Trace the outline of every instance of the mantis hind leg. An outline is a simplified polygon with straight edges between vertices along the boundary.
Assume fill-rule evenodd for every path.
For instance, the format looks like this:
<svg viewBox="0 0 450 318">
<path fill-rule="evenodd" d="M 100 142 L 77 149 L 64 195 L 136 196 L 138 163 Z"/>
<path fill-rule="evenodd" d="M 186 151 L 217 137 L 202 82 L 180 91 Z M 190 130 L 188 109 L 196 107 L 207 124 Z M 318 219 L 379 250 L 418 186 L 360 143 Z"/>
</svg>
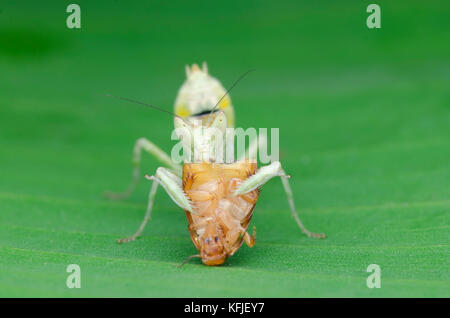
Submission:
<svg viewBox="0 0 450 318">
<path fill-rule="evenodd" d="M 284 175 L 286 176 L 281 176 L 281 180 L 290 206 L 291 213 L 295 220 L 298 226 L 303 233 L 309 237 L 316 238 L 324 238 L 327 236 L 323 233 L 317 233 L 311 232 L 305 227 L 300 219 L 296 210 L 294 202 L 293 195 L 289 182 L 289 176 Z"/>
<path fill-rule="evenodd" d="M 308 230 L 303 224 L 299 217 L 295 207 L 292 191 L 288 179 L 290 178 L 285 173 L 281 166 L 281 162 L 275 161 L 271 165 L 260 168 L 257 173 L 250 177 L 241 184 L 236 190 L 233 195 L 239 195 L 247 193 L 261 187 L 271 179 L 274 177 L 281 177 L 282 182 L 285 193 L 286 193 L 291 213 L 295 220 L 298 226 L 303 233 L 309 237 L 316 238 L 326 238 L 325 234 L 321 233 L 315 233 Z"/>
<path fill-rule="evenodd" d="M 133 161 L 132 159 L 133 166 L 132 175 L 132 179 L 128 187 L 125 191 L 121 192 L 112 192 L 108 191 L 104 192 L 104 196 L 111 199 L 124 199 L 130 196 L 139 181 L 140 177 L 140 170 L 141 156 L 142 150 L 144 150 L 156 158 L 171 169 L 181 177 L 181 167 L 173 162 L 169 156 L 162 150 L 146 138 L 139 138 L 136 142 L 134 147 L 133 154 Z"/>
<path fill-rule="evenodd" d="M 154 176 L 146 176 L 146 179 L 153 180 L 151 189 L 149 193 L 149 197 L 146 212 L 143 220 L 136 233 L 126 238 L 117 240 L 118 243 L 126 243 L 135 240 L 141 234 L 148 222 L 151 218 L 151 214 L 156 193 L 159 184 L 162 186 L 176 204 L 185 210 L 195 213 L 192 208 L 191 204 L 187 198 L 182 188 L 182 180 L 177 176 L 169 170 L 161 167 L 157 169 L 157 170 Z"/>
<path fill-rule="evenodd" d="M 158 186 L 157 182 L 153 181 L 151 189 L 149 193 L 148 203 L 147 206 L 146 212 L 143 220 L 136 233 L 135 233 L 129 237 L 117 240 L 117 243 L 126 243 L 132 241 L 133 241 L 139 236 L 140 236 L 148 222 L 151 218 L 151 214 L 154 200 Z"/>
</svg>

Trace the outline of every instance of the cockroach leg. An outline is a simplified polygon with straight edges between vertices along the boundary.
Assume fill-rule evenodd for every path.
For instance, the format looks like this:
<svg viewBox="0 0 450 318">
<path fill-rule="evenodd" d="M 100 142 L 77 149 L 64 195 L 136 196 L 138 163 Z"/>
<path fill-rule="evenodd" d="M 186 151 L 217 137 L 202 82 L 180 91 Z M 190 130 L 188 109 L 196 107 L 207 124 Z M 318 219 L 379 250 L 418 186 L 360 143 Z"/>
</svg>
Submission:
<svg viewBox="0 0 450 318">
<path fill-rule="evenodd" d="M 206 191 L 197 190 L 195 191 L 190 191 L 189 193 L 189 197 L 194 201 L 203 202 L 212 200 L 214 197 L 210 192 Z"/>
<path fill-rule="evenodd" d="M 139 138 L 136 142 L 134 147 L 133 154 L 133 164 L 132 179 L 130 184 L 126 190 L 122 192 L 117 193 L 108 191 L 104 192 L 104 196 L 108 198 L 113 200 L 122 199 L 129 197 L 134 190 L 140 178 L 140 168 L 141 156 L 142 150 L 144 150 L 174 171 L 178 176 L 181 176 L 181 167 L 173 162 L 169 156 L 162 150 L 146 138 Z"/>
<path fill-rule="evenodd" d="M 315 233 L 311 232 L 304 226 L 299 217 L 295 207 L 292 191 L 288 180 L 289 178 L 283 170 L 280 162 L 276 161 L 269 165 L 261 168 L 253 175 L 244 181 L 233 194 L 234 196 L 244 194 L 254 190 L 262 186 L 274 177 L 281 177 L 282 182 L 289 204 L 292 216 L 293 216 L 298 226 L 303 233 L 309 237 L 316 238 L 326 238 L 325 234 L 321 233 Z"/>
<path fill-rule="evenodd" d="M 246 244 L 250 247 L 253 247 L 255 243 L 256 239 L 256 226 L 254 226 L 253 229 L 253 234 L 251 235 L 247 232 L 245 232 L 244 236 L 244 240 Z"/>
</svg>

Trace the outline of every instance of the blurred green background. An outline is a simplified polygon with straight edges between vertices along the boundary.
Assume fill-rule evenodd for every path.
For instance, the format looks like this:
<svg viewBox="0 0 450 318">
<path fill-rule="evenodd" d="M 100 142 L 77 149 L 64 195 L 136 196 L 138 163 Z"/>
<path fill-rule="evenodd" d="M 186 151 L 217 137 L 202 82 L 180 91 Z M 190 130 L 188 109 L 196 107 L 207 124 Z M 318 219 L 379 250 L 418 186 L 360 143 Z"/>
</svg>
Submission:
<svg viewBox="0 0 450 318">
<path fill-rule="evenodd" d="M 81 296 L 186 297 L 336 297 L 449 297 L 450 126 L 450 3 L 442 1 L 377 1 L 381 8 L 381 29 L 367 29 L 366 22 L 368 1 L 139 1 L 75 1 L 81 6 L 82 30 L 71 30 L 66 27 L 68 1 L 1 1 L 0 6 L 0 297 L 77 297 Z M 196 259 L 178 270 L 173 266 L 196 252 L 188 234 L 185 214 L 159 189 L 153 216 L 141 239 L 126 245 L 117 245 L 114 239 L 134 233 L 143 218 L 150 183 L 142 181 L 129 200 L 114 203 L 101 197 L 104 190 L 123 190 L 131 175 L 131 152 L 136 138 L 145 136 L 167 151 L 171 148 L 172 119 L 166 114 L 105 97 L 105 92 L 137 99 L 172 110 L 177 91 L 185 78 L 184 65 L 208 61 L 210 72 L 228 88 L 239 75 L 251 68 L 257 69 L 231 92 L 238 127 L 280 127 L 280 159 L 289 175 L 301 217 L 310 230 L 325 232 L 329 238 L 319 241 L 302 236 L 291 217 L 279 179 L 265 185 L 251 222 L 258 227 L 257 243 L 253 249 L 244 246 L 221 267 L 205 267 Z M 66 288 L 67 264 L 80 264 L 82 289 Z M 381 289 L 366 288 L 367 266 L 374 263 L 381 266 Z M 145 154 L 143 172 L 152 173 L 159 163 Z"/>
</svg>

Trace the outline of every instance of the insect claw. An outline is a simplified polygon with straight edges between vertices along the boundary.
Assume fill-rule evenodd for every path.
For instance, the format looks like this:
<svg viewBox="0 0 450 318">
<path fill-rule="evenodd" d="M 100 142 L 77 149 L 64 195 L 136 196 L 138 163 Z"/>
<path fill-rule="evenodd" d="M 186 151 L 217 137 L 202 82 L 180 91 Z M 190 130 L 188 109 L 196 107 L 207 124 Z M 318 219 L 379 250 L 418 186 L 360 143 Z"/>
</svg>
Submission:
<svg viewBox="0 0 450 318">
<path fill-rule="evenodd" d="M 326 237 L 327 236 L 323 233 L 311 233 L 307 236 L 310 237 L 317 239 L 325 239 Z"/>
</svg>

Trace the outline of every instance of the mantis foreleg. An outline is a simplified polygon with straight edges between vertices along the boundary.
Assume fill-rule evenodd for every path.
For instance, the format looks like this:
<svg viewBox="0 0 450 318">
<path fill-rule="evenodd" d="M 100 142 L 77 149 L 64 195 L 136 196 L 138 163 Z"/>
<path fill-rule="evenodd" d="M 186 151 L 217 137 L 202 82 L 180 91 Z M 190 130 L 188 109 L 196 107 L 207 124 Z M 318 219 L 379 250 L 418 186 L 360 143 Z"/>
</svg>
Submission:
<svg viewBox="0 0 450 318">
<path fill-rule="evenodd" d="M 183 190 L 181 184 L 182 182 L 180 178 L 173 173 L 167 169 L 161 167 L 157 169 L 157 170 L 154 176 L 146 176 L 147 179 L 153 180 L 151 189 L 149 193 L 149 197 L 146 212 L 143 220 L 139 228 L 136 233 L 129 237 L 122 239 L 117 240 L 118 243 L 124 243 L 128 242 L 133 241 L 141 234 L 149 220 L 151 219 L 151 214 L 154 201 L 158 185 L 162 185 L 163 187 L 176 204 L 185 210 L 195 213 L 192 208 L 192 207 Z"/>
<path fill-rule="evenodd" d="M 289 177 L 285 173 L 281 166 L 280 162 L 276 161 L 269 165 L 270 166 L 265 166 L 259 169 L 257 173 L 256 173 L 250 177 L 239 186 L 236 190 L 233 195 L 239 195 L 247 193 L 256 189 L 262 186 L 274 177 L 281 177 L 282 182 L 290 207 L 291 213 L 295 220 L 298 226 L 303 233 L 309 237 L 318 238 L 325 238 L 325 234 L 319 233 L 314 233 L 309 231 L 303 224 L 299 217 L 295 207 L 292 191 L 288 181 Z"/>
</svg>

